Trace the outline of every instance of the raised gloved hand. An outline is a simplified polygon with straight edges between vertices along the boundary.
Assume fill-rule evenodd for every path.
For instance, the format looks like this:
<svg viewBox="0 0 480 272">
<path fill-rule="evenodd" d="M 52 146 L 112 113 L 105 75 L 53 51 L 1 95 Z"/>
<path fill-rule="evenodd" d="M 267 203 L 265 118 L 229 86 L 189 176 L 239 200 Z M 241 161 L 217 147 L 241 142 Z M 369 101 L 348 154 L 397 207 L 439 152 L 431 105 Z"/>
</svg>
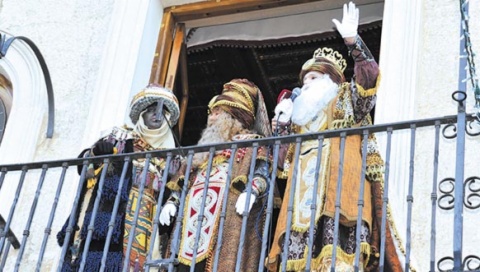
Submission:
<svg viewBox="0 0 480 272">
<path fill-rule="evenodd" d="M 113 154 L 114 152 L 114 146 L 112 143 L 103 141 L 98 141 L 94 146 L 92 150 L 94 154 L 94 155 L 98 156 L 102 155 Z"/>
<path fill-rule="evenodd" d="M 177 211 L 177 207 L 173 203 L 169 203 L 167 202 L 162 209 L 159 219 L 160 224 L 164 226 L 169 226 L 171 222 L 171 217 L 175 216 L 175 215 Z"/>
<path fill-rule="evenodd" d="M 277 120 L 278 117 L 278 123 L 287 123 L 289 122 L 292 115 L 293 107 L 293 102 L 289 97 L 288 99 L 284 99 L 276 106 L 274 111 L 275 115 L 274 119 Z"/>
<path fill-rule="evenodd" d="M 348 5 L 344 3 L 343 10 L 343 15 L 342 22 L 339 22 L 336 18 L 331 21 L 335 24 L 338 31 L 343 38 L 356 37 L 358 33 L 359 17 L 359 10 L 352 1 Z"/>
<path fill-rule="evenodd" d="M 238 198 L 235 206 L 236 208 L 236 210 L 239 215 L 243 215 L 243 214 L 245 210 L 245 206 L 247 198 L 247 194 L 248 193 L 244 192 L 240 194 Z M 248 210 L 249 213 L 253 205 L 256 200 L 256 196 L 253 194 L 251 194 L 250 199 Z"/>
</svg>

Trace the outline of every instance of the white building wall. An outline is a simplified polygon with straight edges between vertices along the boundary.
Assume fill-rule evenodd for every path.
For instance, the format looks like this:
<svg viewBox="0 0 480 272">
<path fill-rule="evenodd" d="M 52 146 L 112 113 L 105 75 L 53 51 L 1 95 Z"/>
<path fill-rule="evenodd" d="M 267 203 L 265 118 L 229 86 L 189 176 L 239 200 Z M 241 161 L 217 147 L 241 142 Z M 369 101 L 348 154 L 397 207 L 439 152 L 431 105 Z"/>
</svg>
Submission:
<svg viewBox="0 0 480 272">
<path fill-rule="evenodd" d="M 13 107 L 11 117 L 8 122 L 0 156 L 2 163 L 26 162 L 76 157 L 81 147 L 78 140 L 83 137 L 96 81 L 109 28 L 114 1 L 15 1 L 3 0 L 0 15 L 0 29 L 14 36 L 25 36 L 32 40 L 39 48 L 47 64 L 52 80 L 55 98 L 55 132 L 52 139 L 45 138 L 47 111 L 46 91 L 42 78 L 35 80 L 33 87 L 21 83 L 32 75 L 42 77 L 41 71 L 36 67 L 31 71 L 19 66 L 19 62 L 13 59 L 11 70 L 17 69 L 19 75 L 13 83 Z M 52 171 L 46 178 L 40 199 L 42 205 L 38 207 L 28 245 L 25 250 L 21 268 L 26 269 L 34 267 L 45 229 L 35 227 L 35 222 L 41 222 L 43 227 L 47 220 L 55 193 L 60 171 Z M 38 183 L 38 175 L 31 173 L 24 182 L 22 193 L 16 206 L 12 224 L 12 228 L 20 240 Z M 53 228 L 41 271 L 50 271 L 57 258 L 59 249 L 54 238 L 67 214 L 69 198 L 61 197 L 58 210 L 57 218 L 61 218 Z M 0 212 L 7 220 L 18 181 L 18 174 L 6 179 L 0 195 Z M 63 195 L 72 193 L 78 180 L 74 172 L 70 171 L 67 177 Z M 5 271 L 13 271 L 14 260 L 19 251 L 12 250 Z M 39 110 L 23 108 L 26 103 L 38 106 Z M 31 102 L 31 96 L 43 98 Z M 14 57 L 7 52 L 7 62 Z M 9 51 L 14 52 L 14 44 Z M 23 52 L 29 52 L 27 47 Z M 26 141 L 30 146 L 25 146 Z"/>
<path fill-rule="evenodd" d="M 52 80 L 55 98 L 55 132 L 52 140 L 45 137 L 47 114 L 46 94 L 37 94 L 45 89 L 44 85 L 39 68 L 18 63 L 31 63 L 32 54 L 20 44 L 10 47 L 12 51 L 0 65 L 7 66 L 7 70 L 20 75 L 17 82 L 13 82 L 14 104 L 20 107 L 12 110 L 4 140 L 0 148 L 0 164 L 66 159 L 76 157 L 80 151 L 93 143 L 103 129 L 128 122 L 126 118 L 131 95 L 147 85 L 163 12 L 161 2 L 154 0 L 130 1 L 122 0 L 112 1 L 57 1 L 53 0 L 35 1 L 2 0 L 0 12 L 0 30 L 15 36 L 25 36 L 35 42 L 43 55 L 48 66 Z M 25 180 L 17 205 L 12 206 L 20 176 L 11 173 L 4 182 L 0 195 L 0 214 L 7 219 L 11 210 L 16 210 L 11 227 L 21 242 L 38 183 L 40 171 L 30 171 Z M 60 169 L 49 170 L 44 182 L 35 215 L 20 269 L 31 270 L 35 265 L 45 232 L 44 226 L 50 214 L 60 174 Z M 44 258 L 41 271 L 53 271 L 58 261 L 59 251 L 56 241 L 56 235 L 70 213 L 72 201 L 79 179 L 74 166 L 67 173 Z M 18 250 L 11 251 L 4 271 L 13 271 Z M 34 111 L 20 105 L 38 105 L 39 109 Z M 33 84 L 19 84 L 24 76 Z M 27 60 L 15 56 L 25 52 Z M 42 228 L 35 227 L 37 222 L 41 224 Z M 29 97 L 34 94 L 35 101 Z"/>
<path fill-rule="evenodd" d="M 14 1 L 4 0 L 1 12 L 0 29 L 8 32 L 15 36 L 26 36 L 36 43 L 46 60 L 51 76 L 55 93 L 56 111 L 55 134 L 53 139 L 45 141 L 45 137 L 41 137 L 40 144 L 41 148 L 35 156 L 37 160 L 68 158 L 76 156 L 79 150 L 78 143 L 79 137 L 83 137 L 95 85 L 99 71 L 102 56 L 107 38 L 114 1 L 48 1 Z M 41 116 L 36 116 L 37 120 L 41 122 Z M 14 93 L 24 91 L 14 89 Z M 22 120 L 12 120 L 17 123 Z"/>
<path fill-rule="evenodd" d="M 386 1 L 384 18 L 380 64 L 383 75 L 376 112 L 376 122 L 379 123 L 429 118 L 457 114 L 457 106 L 450 96 L 458 89 L 459 62 L 460 20 L 459 1 L 409 0 L 407 1 Z M 416 131 L 413 184 L 413 208 L 411 245 L 415 268 L 419 271 L 429 271 L 431 231 L 432 202 L 431 197 L 433 181 L 434 153 L 434 131 L 430 128 L 421 128 Z M 408 207 L 405 201 L 408 193 L 410 146 L 410 130 L 394 133 L 389 177 L 390 185 L 389 196 L 400 235 L 405 239 L 407 233 L 405 227 Z M 453 210 L 448 211 L 442 210 L 436 206 L 436 240 L 435 255 L 436 263 L 441 258 L 453 255 Z M 463 257 L 472 254 L 478 256 L 478 246 L 480 237 L 475 230 L 479 222 L 479 210 L 474 211 L 464 208 Z M 440 135 L 440 154 L 438 166 L 438 182 L 446 178 L 455 178 L 455 169 L 456 139 L 449 140 Z M 472 176 L 479 176 L 478 163 L 478 152 L 480 145 L 480 137 L 466 137 L 465 179 Z M 474 52 L 479 52 L 480 48 L 479 24 L 480 0 L 470 1 L 470 27 Z M 468 112 L 473 112 L 472 106 L 474 102 L 469 81 L 468 83 Z M 379 135 L 380 143 L 386 144 L 385 135 Z M 443 195 L 437 190 L 438 198 Z M 476 62 L 480 61 L 477 56 Z"/>
<path fill-rule="evenodd" d="M 422 30 L 423 40 L 419 56 L 419 77 L 415 103 L 416 115 L 420 118 L 456 114 L 457 110 L 457 103 L 452 100 L 451 94 L 458 89 L 460 38 L 460 12 L 459 1 L 437 1 L 429 0 L 423 2 L 424 16 L 424 26 Z M 433 139 L 431 131 L 418 134 L 417 150 L 415 160 L 418 165 L 416 167 L 415 184 L 420 185 L 415 195 L 415 203 L 416 207 L 414 220 L 417 230 L 426 230 L 430 229 L 427 225 L 422 207 L 427 207 L 431 203 L 430 196 L 433 173 L 433 153 L 431 149 L 433 145 Z M 438 210 L 436 255 L 437 259 L 447 256 L 453 256 L 453 241 L 444 238 L 453 236 L 453 210 L 448 211 Z M 472 254 L 478 256 L 478 244 L 480 244 L 480 236 L 476 230 L 480 222 L 480 209 L 470 210 L 464 207 L 463 257 Z M 438 177 L 439 181 L 451 177 L 455 177 L 455 164 L 456 144 L 455 140 L 448 140 L 442 137 L 440 144 L 439 173 Z M 466 136 L 465 168 L 464 179 L 474 176 L 480 176 L 480 171 L 478 164 L 480 145 L 480 136 L 472 137 Z M 480 47 L 480 0 L 469 1 L 470 13 L 470 27 L 473 49 L 478 55 Z M 412 246 L 418 247 L 419 252 L 429 252 L 430 236 L 422 235 L 420 231 L 416 231 L 416 235 L 413 238 Z M 472 113 L 474 101 L 470 81 L 467 81 L 467 104 L 467 112 Z M 477 64 L 480 60 L 477 55 L 475 60 Z M 463 49 L 460 54 L 464 54 Z M 478 198 L 474 201 L 478 203 Z"/>
</svg>

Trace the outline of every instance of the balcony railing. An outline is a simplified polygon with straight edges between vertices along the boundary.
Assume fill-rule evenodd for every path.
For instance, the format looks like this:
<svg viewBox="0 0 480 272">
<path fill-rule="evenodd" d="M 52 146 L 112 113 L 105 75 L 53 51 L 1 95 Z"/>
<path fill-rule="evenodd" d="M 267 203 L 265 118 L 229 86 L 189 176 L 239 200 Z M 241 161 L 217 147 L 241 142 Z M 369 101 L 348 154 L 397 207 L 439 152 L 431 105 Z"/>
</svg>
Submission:
<svg viewBox="0 0 480 272">
<path fill-rule="evenodd" d="M 394 123 L 308 134 L 267 138 L 210 145 L 185 147 L 168 150 L 41 162 L 0 166 L 0 181 L 1 211 L 3 217 L 0 221 L 0 271 L 60 271 L 64 264 L 63 259 L 69 249 L 68 242 L 75 226 L 69 225 L 62 247 L 58 246 L 55 235 L 69 216 L 74 214 L 78 207 L 86 177 L 88 165 L 103 163 L 105 167 L 97 182 L 100 191 L 104 183 L 106 173 L 109 163 L 123 161 L 123 168 L 120 184 L 124 182 L 128 167 L 133 159 L 145 158 L 147 162 L 153 158 L 165 158 L 167 166 L 176 155 L 183 156 L 187 162 L 186 181 L 190 172 L 193 154 L 200 152 L 209 152 L 207 178 L 212 165 L 212 158 L 216 151 L 229 149 L 234 151 L 248 146 L 256 150 L 260 147 L 268 147 L 272 160 L 272 169 L 277 169 L 280 145 L 290 143 L 298 146 L 305 141 L 319 141 L 321 147 L 325 139 L 340 138 L 340 166 L 349 159 L 343 156 L 347 136 L 359 134 L 362 138 L 362 154 L 366 154 L 368 135 L 374 133 L 380 138 L 379 145 L 385 162 L 384 189 L 382 208 L 383 220 L 386 220 L 387 205 L 406 208 L 396 213 L 403 224 L 398 224 L 403 240 L 405 261 L 402 266 L 407 271 L 418 266 L 418 272 L 427 267 L 431 271 L 471 271 L 480 268 L 478 249 L 476 254 L 465 254 L 468 248 L 463 246 L 463 233 L 476 226 L 463 225 L 463 206 L 472 211 L 480 208 L 479 195 L 476 183 L 480 179 L 475 175 L 464 180 L 461 172 L 461 189 L 457 191 L 458 167 L 455 171 L 455 178 L 448 177 L 438 182 L 439 171 L 439 157 L 446 157 L 455 161 L 465 159 L 465 150 L 457 150 L 455 155 L 440 153 L 440 141 L 466 141 L 456 135 L 469 132 L 457 124 L 458 115 L 444 117 Z M 246 229 L 249 213 L 243 213 L 239 244 L 234 247 L 242 253 L 243 243 L 248 235 L 257 230 L 261 243 L 261 253 L 258 259 L 258 271 L 265 271 L 264 263 L 271 245 L 272 237 L 271 229 L 275 227 L 274 196 L 275 186 L 269 186 L 265 197 L 257 199 L 263 206 L 263 226 L 255 230 Z M 151 244 L 144 269 L 163 269 L 174 272 L 179 262 L 178 257 L 180 245 L 181 228 L 188 182 L 184 183 L 180 197 L 180 205 L 168 243 L 168 254 L 160 259 L 153 259 L 152 253 L 159 250 Z M 454 228 L 450 236 L 437 237 L 436 233 L 447 227 L 437 222 L 437 216 L 453 209 L 455 213 L 451 224 Z M 227 195 L 225 193 L 216 240 L 218 250 L 230 237 L 222 237 L 224 232 Z M 431 198 L 431 206 L 416 207 L 412 197 L 421 184 Z M 430 246 L 418 247 L 426 250 L 412 255 L 412 234 L 419 239 L 427 235 Z M 416 161 L 416 155 L 425 149 L 415 141 L 430 145 L 432 161 L 425 163 Z M 340 197 L 337 193 L 334 220 L 335 226 L 334 245 L 338 245 L 339 203 Z M 416 221 L 412 220 L 414 210 L 430 224 L 428 230 L 419 230 Z M 392 164 L 392 156 L 399 156 L 401 152 L 407 159 L 409 167 L 398 168 Z M 162 185 L 158 193 L 157 204 L 166 196 L 167 175 L 163 175 Z M 367 182 L 364 178 L 358 177 L 362 184 L 357 203 L 360 212 L 364 204 L 363 189 Z M 437 252 L 439 244 L 446 244 L 453 254 L 439 257 Z M 380 271 L 385 271 L 385 243 L 381 242 L 380 251 Z M 161 208 L 156 208 L 152 233 L 158 233 L 159 219 Z M 391 150 L 397 141 L 396 134 L 407 138 L 407 145 Z M 432 176 L 432 181 L 418 180 L 416 173 L 428 173 Z M 91 242 L 94 225 L 91 221 L 84 248 Z M 252 190 L 252 172 L 246 187 L 248 203 Z M 141 178 L 139 189 L 140 198 L 144 194 L 146 175 Z M 278 180 L 276 171 L 271 171 L 269 184 L 273 185 Z M 125 256 L 130 252 L 135 233 L 131 232 Z M 235 270 L 240 271 L 243 255 L 238 253 Z M 118 211 L 120 194 L 117 193 L 113 207 L 114 214 Z M 227 185 L 232 179 L 232 157 L 229 162 Z M 361 265 L 357 246 L 354 266 L 357 270 Z M 432 139 L 418 138 L 417 131 L 425 137 L 425 132 L 433 133 Z M 213 271 L 223 271 L 217 262 L 219 258 L 214 258 Z M 80 271 L 86 268 L 86 254 L 82 254 Z M 386 222 L 382 221 L 380 232 L 383 238 L 386 234 Z M 109 244 L 105 244 L 102 261 L 105 265 Z M 460 123 L 477 122 L 467 115 Z M 107 240 L 111 240 L 113 224 L 111 220 Z M 315 215 L 317 207 L 314 202 L 311 206 L 311 216 Z M 287 238 L 291 233 L 291 220 L 287 222 Z M 342 187 L 342 171 L 339 171 L 338 188 Z M 306 271 L 311 267 L 311 251 L 309 253 Z M 292 203 L 289 203 L 287 217 L 291 219 Z M 194 242 L 197 246 L 201 237 L 196 233 Z M 99 195 L 92 212 L 97 213 Z M 279 269 L 285 271 L 285 262 L 280 262 Z M 137 207 L 134 220 L 136 225 L 139 212 Z M 313 239 L 307 239 L 308 246 L 312 248 Z M 201 203 L 205 204 L 207 195 L 203 194 Z M 461 270 L 454 267 L 457 262 L 461 262 Z M 281 259 L 286 260 L 285 245 Z M 365 174 L 365 156 L 361 166 Z M 297 175 L 298 169 L 291 169 L 293 176 Z M 81 176 L 77 175 L 77 165 L 81 170 Z M 360 240 L 360 232 L 357 231 L 356 241 Z M 300 156 L 298 152 L 294 157 L 296 162 Z M 316 173 L 322 171 L 317 163 Z M 399 171 L 404 180 L 398 180 Z M 335 265 L 335 252 L 331 258 Z M 399 192 L 402 185 L 406 192 Z M 311 223 L 310 234 L 315 226 Z M 393 199 L 388 197 L 393 195 L 399 195 Z M 123 271 L 129 270 L 125 265 Z M 416 259 L 413 263 L 412 256 Z"/>
</svg>

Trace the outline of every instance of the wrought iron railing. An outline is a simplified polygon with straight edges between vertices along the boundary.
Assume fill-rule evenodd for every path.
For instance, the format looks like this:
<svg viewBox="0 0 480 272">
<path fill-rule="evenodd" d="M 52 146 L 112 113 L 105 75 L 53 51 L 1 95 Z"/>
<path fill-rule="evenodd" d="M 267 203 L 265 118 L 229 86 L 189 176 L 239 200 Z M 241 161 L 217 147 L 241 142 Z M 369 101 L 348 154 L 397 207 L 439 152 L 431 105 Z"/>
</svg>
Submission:
<svg viewBox="0 0 480 272">
<path fill-rule="evenodd" d="M 461 233 L 467 228 L 476 227 L 464 225 L 462 215 L 455 214 L 454 225 L 454 235 L 450 237 L 439 237 L 435 235 L 439 227 L 436 221 L 437 207 L 442 210 L 450 210 L 460 205 L 469 209 L 479 209 L 480 190 L 473 184 L 479 180 L 478 176 L 468 177 L 458 188 L 454 178 L 444 178 L 441 182 L 437 181 L 438 174 L 439 142 L 444 138 L 465 142 L 464 138 L 455 138 L 458 133 L 478 135 L 469 131 L 469 123 L 478 121 L 472 116 L 465 113 L 463 126 L 458 125 L 458 115 L 330 131 L 318 133 L 267 138 L 210 145 L 185 147 L 167 150 L 52 161 L 6 165 L 0 166 L 0 193 L 7 191 L 14 196 L 7 203 L 6 198 L 0 200 L 4 219 L 0 221 L 0 270 L 11 271 L 60 271 L 63 265 L 63 258 L 69 249 L 68 244 L 69 238 L 73 233 L 73 226 L 69 226 L 62 248 L 56 245 L 55 236 L 65 219 L 55 215 L 66 208 L 58 206 L 60 197 L 65 193 L 65 185 L 76 185 L 75 197 L 68 202 L 71 216 L 78 207 L 86 177 L 87 167 L 92 163 L 102 163 L 107 166 L 113 162 L 124 161 L 120 183 L 124 182 L 128 166 L 133 159 L 145 158 L 147 162 L 156 157 L 165 158 L 167 166 L 175 155 L 185 156 L 187 164 L 186 180 L 188 180 L 194 154 L 200 152 L 210 152 L 209 163 L 207 169 L 211 169 L 213 155 L 219 150 L 230 149 L 234 151 L 240 148 L 250 147 L 256 150 L 260 147 L 267 146 L 272 154 L 272 168 L 277 169 L 280 144 L 289 143 L 298 145 L 308 140 L 319 141 L 321 147 L 325 139 L 336 137 L 340 138 L 340 154 L 344 153 L 344 142 L 348 135 L 361 135 L 363 140 L 361 149 L 366 155 L 368 134 L 374 133 L 386 139 L 386 144 L 380 147 L 385 153 L 384 196 L 382 210 L 385 219 L 387 211 L 390 170 L 392 135 L 401 132 L 410 134 L 410 150 L 406 152 L 411 160 L 408 170 L 408 192 L 406 198 L 407 214 L 405 215 L 406 229 L 399 230 L 405 234 L 405 258 L 404 269 L 408 271 L 415 265 L 410 262 L 412 232 L 416 231 L 412 218 L 415 157 L 416 131 L 421 128 L 434 131 L 432 169 L 434 176 L 431 192 L 431 200 L 430 229 L 427 233 L 431 236 L 430 252 L 422 252 L 421 261 L 429 262 L 429 271 L 471 271 L 480 268 L 479 255 L 470 255 L 462 259 L 462 249 L 455 240 L 462 239 Z M 150 268 L 158 267 L 173 272 L 178 262 L 177 257 L 185 199 L 188 188 L 186 181 L 180 199 L 179 213 L 175 222 L 175 227 L 170 236 L 168 256 L 162 259 L 153 259 L 151 253 L 157 249 L 151 244 L 145 267 Z M 264 218 L 264 226 L 261 230 L 261 254 L 258 261 L 260 271 L 265 271 L 264 260 L 269 249 L 271 236 L 270 229 L 275 223 L 273 214 L 274 186 L 269 186 L 267 195 L 259 201 L 265 201 Z M 452 241 L 455 245 L 453 257 L 448 256 L 437 258 L 436 253 L 436 242 L 446 240 Z M 223 206 L 217 240 L 218 245 L 222 245 L 229 237 L 223 237 L 226 204 Z M 54 194 L 50 200 L 42 199 L 42 191 L 46 181 L 57 189 L 49 188 Z M 81 166 L 81 173 L 78 182 L 67 180 L 67 172 L 71 169 L 76 172 L 77 166 Z M 44 207 L 51 202 L 48 218 L 40 219 L 36 215 L 37 207 Z M 380 250 L 380 270 L 385 271 L 385 243 L 381 242 Z M 30 235 L 32 228 L 45 230 L 42 238 L 35 242 Z M 240 241 L 244 241 L 247 233 L 251 231 L 246 229 L 246 221 L 249 215 L 244 212 Z M 23 218 L 27 213 L 16 209 L 20 204 L 19 199 L 27 203 L 31 203 L 27 218 Z M 157 233 L 159 226 L 159 215 L 161 209 L 157 209 L 154 220 L 153 233 Z M 26 178 L 30 175 L 39 176 L 35 192 L 26 189 L 32 187 L 33 180 Z M 104 167 L 98 181 L 98 187 L 102 188 L 108 167 Z M 242 243 L 240 243 L 236 267 L 238 272 L 242 261 Z M 86 250 L 91 240 L 94 229 L 92 222 L 85 243 Z M 126 256 L 130 252 L 135 233 L 130 233 Z M 144 192 L 146 174 L 141 179 L 139 193 L 141 197 Z M 335 229 L 338 233 L 339 211 L 340 207 L 336 207 L 335 218 Z M 165 186 L 161 186 L 158 196 L 157 203 L 164 198 Z M 457 150 L 456 161 L 464 160 L 464 150 Z M 386 221 L 381 224 L 381 238 L 386 236 Z M 231 171 L 233 159 L 230 159 L 227 183 L 232 180 Z M 252 189 L 251 181 L 254 174 L 250 174 L 247 189 L 249 196 Z M 119 193 L 113 207 L 113 215 L 119 208 Z M 104 247 L 103 264 L 105 263 L 109 245 L 108 241 Z M 276 171 L 270 173 L 270 184 L 277 180 Z M 82 254 L 81 271 L 85 269 L 86 254 Z M 58 181 L 49 175 L 50 172 L 61 173 Z M 365 200 L 359 197 L 358 210 L 362 209 Z M 359 252 L 355 257 L 355 268 L 359 269 Z M 458 261 L 461 265 L 461 270 L 456 270 L 452 264 Z M 215 271 L 223 271 L 216 261 L 213 265 Z M 107 240 L 111 239 L 113 222 L 111 222 Z M 37 257 L 34 262 L 25 259 L 25 255 Z M 307 240 L 308 248 L 312 248 L 313 238 Z M 312 202 L 312 215 L 316 212 L 317 206 Z M 311 254 L 308 258 L 307 271 L 311 266 Z M 340 166 L 348 159 L 341 155 Z M 162 184 L 167 183 L 167 175 L 164 173 Z M 138 220 L 138 207 L 135 213 L 134 223 Z M 339 244 L 337 232 L 333 244 Z M 287 228 L 287 237 L 291 232 L 290 224 Z M 195 244 L 198 245 L 200 237 L 196 235 Z M 363 185 L 367 182 L 364 178 L 359 177 Z M 365 171 L 365 157 L 363 157 L 363 171 Z M 124 261 L 124 272 L 129 261 Z M 317 164 L 316 173 L 322 171 Z M 342 186 L 341 173 L 338 186 Z M 284 270 L 286 265 L 282 263 L 280 267 Z M 461 104 L 464 99 L 455 99 Z M 96 203 L 93 212 L 99 208 Z M 332 263 L 336 263 L 334 253 Z M 202 202 L 206 203 L 204 193 Z M 44 258 L 48 251 L 50 257 Z M 363 196 L 362 189 L 358 195 Z M 284 251 L 282 259 L 286 260 Z M 297 153 L 294 160 L 298 160 Z"/>
</svg>

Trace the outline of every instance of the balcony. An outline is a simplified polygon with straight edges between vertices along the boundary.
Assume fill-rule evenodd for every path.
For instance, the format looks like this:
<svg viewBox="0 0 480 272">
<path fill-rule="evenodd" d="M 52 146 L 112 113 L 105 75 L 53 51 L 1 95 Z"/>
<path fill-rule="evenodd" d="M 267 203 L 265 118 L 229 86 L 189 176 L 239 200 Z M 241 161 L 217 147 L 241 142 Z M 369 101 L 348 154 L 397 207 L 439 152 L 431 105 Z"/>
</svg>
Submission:
<svg viewBox="0 0 480 272">
<path fill-rule="evenodd" d="M 211 145 L 183 147 L 171 150 L 30 163 L 0 166 L 1 219 L 0 224 L 0 271 L 60 271 L 65 264 L 62 260 L 70 249 L 68 242 L 75 234 L 73 225 L 68 225 L 62 246 L 57 245 L 56 235 L 65 224 L 65 220 L 79 208 L 88 166 L 92 164 L 104 164 L 103 169 L 97 181 L 98 190 L 104 186 L 108 164 L 116 163 L 123 166 L 119 183 L 123 185 L 130 161 L 137 159 L 165 158 L 167 166 L 177 154 L 187 161 L 186 181 L 192 167 L 192 156 L 199 152 L 209 152 L 207 176 L 212 167 L 212 158 L 216 151 L 268 147 L 273 169 L 278 169 L 280 145 L 288 143 L 299 146 L 308 141 L 318 142 L 320 147 L 329 139 L 338 138 L 339 161 L 337 165 L 342 166 L 350 159 L 344 156 L 346 139 L 353 135 L 360 135 L 362 142 L 362 154 L 366 154 L 368 135 L 375 133 L 385 163 L 383 181 L 384 194 L 381 203 L 382 222 L 378 224 L 380 237 L 384 237 L 389 231 L 401 241 L 397 245 L 400 250 L 402 268 L 406 271 L 471 271 L 480 269 L 480 257 L 478 253 L 478 241 L 480 237 L 475 233 L 480 205 L 478 168 L 468 177 L 464 177 L 469 170 L 464 167 L 466 158 L 471 157 L 472 148 L 479 144 L 478 134 L 468 131 L 479 122 L 474 117 L 459 113 L 458 115 L 309 134 L 275 137 Z M 238 216 L 242 223 L 239 232 L 239 244 L 230 244 L 231 237 L 223 237 L 227 211 L 228 192 L 224 195 L 217 232 L 213 240 L 216 244 L 213 254 L 218 257 L 226 242 L 236 252 L 243 252 L 245 239 L 259 239 L 258 271 L 266 271 L 264 261 L 272 245 L 273 230 L 279 216 L 274 201 L 276 188 L 283 194 L 282 185 L 272 186 L 276 183 L 286 182 L 277 177 L 277 171 L 271 171 L 266 193 L 256 200 L 262 207 L 260 224 L 254 229 L 247 229 L 248 211 Z M 185 181 L 180 196 L 180 206 L 168 239 L 162 237 L 161 245 L 168 250 L 165 256 L 153 257 L 159 248 L 154 241 L 150 243 L 148 256 L 144 264 L 144 269 L 176 271 L 179 260 L 180 240 L 188 187 Z M 356 204 L 360 215 L 366 201 L 363 197 L 363 192 L 370 183 L 364 177 L 366 169 L 366 158 L 362 155 L 362 173 L 358 178 L 360 186 Z M 335 204 L 333 245 L 339 245 L 340 194 L 336 194 Z M 292 234 L 293 194 L 291 189 L 287 212 L 286 238 Z M 386 261 L 386 247 L 383 239 L 378 250 L 380 272 L 389 270 Z M 360 269 L 360 232 L 356 231 L 355 269 Z M 166 198 L 167 175 L 164 173 L 156 203 Z M 91 220 L 85 240 L 85 249 L 89 246 L 95 231 L 95 223 Z M 287 246 L 283 246 L 278 269 L 285 272 L 286 266 Z M 145 192 L 146 174 L 137 179 L 140 198 Z M 130 255 L 135 234 L 130 231 L 124 255 Z M 246 186 L 247 206 L 252 194 L 252 170 Z M 156 208 L 152 233 L 158 234 L 160 210 Z M 337 192 L 341 192 L 343 177 L 347 174 L 339 166 Z M 83 271 L 88 265 L 85 253 L 79 257 L 79 271 Z M 239 253 L 235 261 L 236 271 L 242 271 L 243 255 Z M 232 173 L 233 155 L 228 164 L 227 185 L 233 180 Z M 107 242 L 112 238 L 115 217 L 112 216 L 108 229 Z M 107 254 L 110 244 L 104 244 L 101 272 L 107 260 Z M 116 194 L 113 208 L 113 215 L 119 211 L 120 194 Z M 134 225 L 140 224 L 139 217 L 140 209 L 137 204 L 133 220 Z M 312 253 L 307 252 L 306 271 L 312 267 Z M 215 271 L 222 271 L 217 257 L 210 266 Z M 310 215 L 314 218 L 318 208 L 314 201 L 310 206 Z M 201 236 L 193 231 L 194 245 L 198 247 Z M 92 212 L 97 213 L 100 197 L 96 197 Z M 392 218 L 395 225 L 388 230 L 387 218 Z M 295 181 L 299 171 L 295 166 L 291 175 Z M 205 206 L 207 194 L 203 194 L 199 201 Z M 295 165 L 301 153 L 297 151 L 293 156 Z M 123 271 L 128 271 L 128 261 L 123 260 Z M 312 235 L 306 242 L 311 249 L 313 241 Z M 315 173 L 321 173 L 321 164 L 317 163 Z M 314 224 L 310 223 L 309 233 L 313 233 Z M 332 264 L 339 255 L 333 253 Z M 199 216 L 206 216 L 201 208 Z M 416 145 L 417 141 L 430 144 Z M 314 182 L 314 193 L 319 183 Z M 194 264 L 197 257 L 194 253 L 192 257 Z M 402 164 L 402 156 L 408 164 Z M 153 234 L 152 240 L 159 239 Z M 81 175 L 77 175 L 77 165 Z M 207 177 L 205 187 L 210 182 Z"/>
</svg>

